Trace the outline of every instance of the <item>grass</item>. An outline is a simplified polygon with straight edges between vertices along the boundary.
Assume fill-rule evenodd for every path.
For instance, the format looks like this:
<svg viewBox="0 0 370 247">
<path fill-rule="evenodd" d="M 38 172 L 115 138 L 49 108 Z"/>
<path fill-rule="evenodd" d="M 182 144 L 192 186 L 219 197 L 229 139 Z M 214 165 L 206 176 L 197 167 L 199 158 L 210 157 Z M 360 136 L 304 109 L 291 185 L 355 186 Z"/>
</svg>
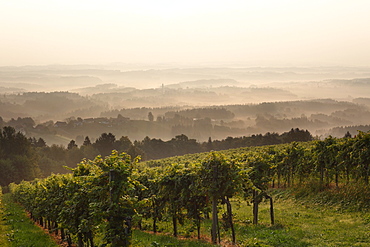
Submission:
<svg viewBox="0 0 370 247">
<path fill-rule="evenodd" d="M 178 246 L 185 247 L 209 247 L 214 246 L 208 243 L 192 240 L 186 240 L 182 239 L 180 240 L 168 235 L 160 234 L 152 234 L 145 232 L 140 231 L 138 230 L 134 230 L 133 233 L 133 237 L 132 246 L 139 247 L 180 247 Z"/>
<path fill-rule="evenodd" d="M 233 210 L 235 217 L 235 226 L 238 245 L 243 247 L 252 246 L 275 246 L 279 247 L 320 246 L 370 246 L 370 213 L 344 211 L 334 207 L 309 204 L 303 204 L 291 199 L 277 199 L 274 206 L 275 210 L 275 225 L 270 226 L 269 204 L 266 202 L 260 203 L 259 224 L 256 226 L 251 223 L 252 217 L 252 207 L 245 202 L 233 202 Z M 159 229 L 163 232 L 171 233 L 172 229 L 171 220 L 159 224 Z M 179 234 L 183 236 L 191 235 L 194 237 L 194 232 L 189 234 L 190 224 L 186 224 L 183 226 L 179 227 Z M 224 242 L 223 246 L 230 242 L 231 232 L 221 229 L 221 238 Z M 210 222 L 206 222 L 202 224 L 202 235 L 210 236 Z M 133 236 L 140 241 L 143 237 L 140 235 Z M 186 245 L 177 245 L 173 241 L 174 245 L 167 246 L 188 246 Z M 158 241 L 158 243 L 163 243 L 154 238 L 149 241 Z M 221 207 L 220 216 L 225 209 Z M 195 246 L 204 246 L 203 243 Z M 147 226 L 152 222 L 148 221 Z"/>
<path fill-rule="evenodd" d="M 7 221 L 5 209 L 2 200 L 1 187 L 0 189 L 0 246 L 7 247 L 9 246 L 9 238 L 8 234 L 10 234 L 10 229 L 8 223 L 7 225 Z"/>
<path fill-rule="evenodd" d="M 283 201 L 277 201 L 275 205 L 275 216 L 276 222 L 275 226 L 270 226 L 269 209 L 266 203 L 261 204 L 260 209 L 260 226 L 255 226 L 248 224 L 241 224 L 239 220 L 238 225 L 238 234 L 240 241 L 248 246 L 253 242 L 263 246 L 369 246 L 370 242 L 370 214 L 354 212 L 345 212 L 334 208 L 313 205 L 309 206 L 296 203 L 290 200 Z M 250 207 L 248 207 L 250 210 L 241 207 L 235 211 L 238 219 L 247 219 L 251 219 L 252 215 Z"/>
<path fill-rule="evenodd" d="M 9 194 L 2 195 L 2 205 L 0 209 L 1 214 L 1 220 L 0 229 L 5 231 L 1 231 L 0 246 L 19 247 L 57 247 L 58 245 L 52 240 L 50 236 L 37 226 L 28 218 L 23 208 L 19 205 L 13 202 Z"/>
</svg>

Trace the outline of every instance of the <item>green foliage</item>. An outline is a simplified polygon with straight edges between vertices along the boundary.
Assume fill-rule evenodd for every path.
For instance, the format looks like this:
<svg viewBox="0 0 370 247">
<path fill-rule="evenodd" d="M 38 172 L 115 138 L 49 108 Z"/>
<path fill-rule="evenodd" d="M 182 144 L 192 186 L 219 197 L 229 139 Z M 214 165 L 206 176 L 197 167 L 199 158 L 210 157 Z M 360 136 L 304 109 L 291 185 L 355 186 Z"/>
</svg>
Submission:
<svg viewBox="0 0 370 247">
<path fill-rule="evenodd" d="M 227 160 L 225 156 L 216 152 L 212 152 L 203 160 L 200 172 L 200 180 L 206 193 L 209 197 L 213 197 L 218 200 L 225 196 L 229 197 L 233 197 L 236 193 L 240 191 L 242 181 L 240 174 L 241 171 L 239 167 L 235 162 L 231 160 Z"/>
<path fill-rule="evenodd" d="M 54 175 L 42 180 L 36 180 L 32 182 L 23 182 L 18 185 L 11 184 L 10 189 L 15 200 L 21 203 L 31 214 L 34 219 L 44 219 L 60 225 L 60 227 L 67 230 L 69 234 L 77 236 L 79 246 L 82 246 L 84 242 L 92 244 L 94 235 L 98 226 L 106 222 L 105 233 L 105 240 L 113 246 L 129 246 L 131 235 L 131 225 L 129 221 L 134 214 L 134 205 L 137 201 L 132 195 L 135 186 L 139 186 L 138 182 L 131 180 L 132 164 L 130 156 L 124 153 L 119 154 L 115 150 L 112 154 L 104 159 L 98 156 L 93 160 L 84 160 L 74 169 L 72 169 L 72 174 L 64 175 Z"/>
<path fill-rule="evenodd" d="M 131 224 L 137 224 L 139 228 L 148 228 L 148 220 L 152 221 L 152 230 L 157 233 L 160 222 L 171 222 L 174 236 L 178 235 L 180 223 L 191 222 L 184 234 L 189 235 L 190 229 L 197 230 L 199 238 L 201 230 L 212 210 L 212 241 L 216 243 L 224 236 L 218 227 L 218 213 L 223 213 L 222 222 L 227 229 L 232 229 L 232 241 L 235 241 L 233 222 L 235 218 L 229 198 L 248 199 L 253 197 L 255 224 L 258 220 L 258 204 L 262 202 L 271 186 L 286 187 L 295 188 L 296 197 L 311 197 L 316 203 L 337 205 L 358 210 L 368 210 L 369 201 L 368 176 L 368 155 L 370 151 L 370 133 L 360 133 L 358 137 L 337 139 L 329 137 L 324 140 L 306 143 L 296 142 L 280 145 L 245 148 L 180 156 L 138 164 L 138 160 L 132 161 L 130 156 L 124 153 L 115 152 L 104 158 L 98 156 L 93 160 L 82 160 L 70 175 L 55 175 L 43 180 L 37 180 L 9 186 L 15 198 L 23 204 L 36 219 L 43 218 L 57 222 L 62 228 L 68 229 L 68 233 L 77 237 L 80 245 L 89 242 L 98 234 L 97 226 L 105 233 L 105 242 L 117 246 L 130 244 L 131 238 Z M 176 142 L 186 142 L 186 137 L 178 136 Z M 221 212 L 221 205 L 225 205 L 227 209 Z M 363 181 L 363 185 L 359 185 L 358 181 Z"/>
<path fill-rule="evenodd" d="M 33 149 L 31 148 L 31 144 L 27 138 L 21 133 L 16 131 L 13 127 L 7 126 L 0 131 L 0 170 L 3 170 L 0 174 L 0 185 L 5 186 L 12 182 L 19 182 L 23 180 L 31 180 L 41 175 L 41 173 L 37 163 L 37 156 Z"/>
</svg>

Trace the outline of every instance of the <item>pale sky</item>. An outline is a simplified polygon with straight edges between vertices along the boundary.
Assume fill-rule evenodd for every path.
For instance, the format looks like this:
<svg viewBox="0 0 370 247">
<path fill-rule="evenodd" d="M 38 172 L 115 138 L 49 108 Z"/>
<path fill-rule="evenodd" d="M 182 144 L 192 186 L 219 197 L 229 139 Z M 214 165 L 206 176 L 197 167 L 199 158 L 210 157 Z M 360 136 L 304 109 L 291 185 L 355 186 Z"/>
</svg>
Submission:
<svg viewBox="0 0 370 247">
<path fill-rule="evenodd" d="M 118 62 L 127 63 L 172 63 L 198 65 L 210 63 L 221 64 L 243 64 L 251 66 L 370 66 L 370 0 L 270 0 L 216 1 L 188 0 L 184 1 L 168 0 L 103 0 L 0 0 L 0 66 L 42 65 L 53 64 L 102 64 Z"/>
</svg>

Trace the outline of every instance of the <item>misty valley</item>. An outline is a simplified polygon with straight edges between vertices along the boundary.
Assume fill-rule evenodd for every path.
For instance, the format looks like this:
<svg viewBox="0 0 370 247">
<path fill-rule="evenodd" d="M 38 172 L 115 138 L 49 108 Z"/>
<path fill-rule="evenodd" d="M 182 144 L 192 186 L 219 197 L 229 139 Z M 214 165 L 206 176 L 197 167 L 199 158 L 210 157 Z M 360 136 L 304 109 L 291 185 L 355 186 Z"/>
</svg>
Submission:
<svg viewBox="0 0 370 247">
<path fill-rule="evenodd" d="M 134 156 L 140 155 L 143 160 L 157 159 L 184 154 L 253 146 L 272 145 L 294 141 L 307 141 L 332 137 L 356 136 L 360 130 L 366 132 L 370 129 L 370 72 L 364 68 L 325 67 L 321 68 L 197 68 L 170 69 L 158 67 L 149 69 L 132 67 L 124 64 L 106 66 L 79 65 L 71 66 L 54 65 L 46 66 L 0 67 L 0 128 L 11 128 L 28 138 L 35 147 L 47 146 L 51 151 L 44 151 L 45 159 L 42 163 L 43 176 L 56 172 L 65 172 L 64 165 L 73 167 L 83 158 L 93 159 L 97 155 L 109 155 L 112 149 L 126 152 Z"/>
<path fill-rule="evenodd" d="M 294 128 L 307 129 L 314 137 L 323 138 L 328 136 L 341 137 L 348 131 L 355 136 L 358 130 L 367 131 L 370 118 L 370 71 L 363 68 L 232 68 L 138 69 L 115 65 L 110 67 L 84 66 L 56 66 L 0 67 L 0 106 L 1 126 L 10 125 L 29 137 L 42 138 L 49 144 L 59 144 L 66 145 L 73 139 L 80 146 L 87 135 L 94 141 L 102 133 L 112 133 L 118 137 L 126 136 L 133 140 L 141 140 L 146 137 L 169 140 L 175 136 L 183 134 L 198 141 L 203 141 L 245 136 L 270 132 L 282 133 Z"/>
</svg>

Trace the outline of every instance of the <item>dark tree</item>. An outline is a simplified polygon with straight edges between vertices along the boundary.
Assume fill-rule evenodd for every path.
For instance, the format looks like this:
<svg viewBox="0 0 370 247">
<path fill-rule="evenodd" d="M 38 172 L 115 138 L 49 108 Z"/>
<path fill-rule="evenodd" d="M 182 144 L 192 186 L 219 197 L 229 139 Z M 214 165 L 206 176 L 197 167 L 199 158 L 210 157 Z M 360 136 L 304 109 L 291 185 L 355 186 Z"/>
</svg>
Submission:
<svg viewBox="0 0 370 247">
<path fill-rule="evenodd" d="M 141 160 L 145 160 L 146 158 L 145 152 L 139 148 L 133 145 L 127 150 L 127 154 L 129 154 L 132 158 L 141 157 Z"/>
<path fill-rule="evenodd" d="M 84 146 L 88 146 L 91 145 L 91 142 L 88 136 L 86 136 L 84 141 L 83 144 Z"/>
<path fill-rule="evenodd" d="M 106 134 L 108 133 L 103 133 L 96 141 L 94 144 L 94 145 L 98 150 L 102 156 L 110 155 L 113 149 L 114 151 L 116 139 L 114 135 L 112 133 Z"/>
<path fill-rule="evenodd" d="M 37 155 L 32 147 L 31 141 L 24 136 L 21 132 L 17 132 L 13 127 L 7 126 L 0 132 L 0 185 L 6 185 L 11 182 L 19 182 L 23 180 L 31 180 L 41 175 L 38 164 Z"/>
<path fill-rule="evenodd" d="M 152 122 L 154 119 L 154 117 L 151 111 L 150 113 L 149 111 L 148 116 L 148 120 Z"/>
<path fill-rule="evenodd" d="M 347 131 L 344 136 L 344 138 L 352 138 L 352 136 L 349 131 Z"/>
<path fill-rule="evenodd" d="M 122 151 L 127 152 L 128 149 L 133 145 L 131 141 L 128 137 L 129 136 L 123 136 L 117 141 L 117 145 L 118 151 Z"/>
<path fill-rule="evenodd" d="M 308 130 L 305 131 L 298 128 L 294 129 L 293 128 L 288 132 L 286 132 L 282 134 L 283 142 L 285 142 L 287 143 L 295 141 L 302 142 L 312 141 L 313 139 L 312 135 L 308 131 Z"/>
<path fill-rule="evenodd" d="M 73 140 L 71 140 L 68 145 L 67 148 L 69 150 L 74 149 L 72 148 L 77 148 L 78 147 L 75 141 Z"/>
<path fill-rule="evenodd" d="M 207 151 L 211 151 L 213 148 L 212 139 L 213 138 L 209 137 L 206 147 L 207 147 Z"/>
<path fill-rule="evenodd" d="M 46 147 L 46 143 L 45 140 L 40 137 L 35 144 L 35 147 Z"/>
<path fill-rule="evenodd" d="M 13 155 L 24 155 L 29 153 L 30 151 L 31 144 L 29 140 L 20 132 L 16 132 L 14 128 L 9 126 L 5 126 L 0 134 L 0 157 L 3 158 L 8 158 L 12 156 Z"/>
</svg>

